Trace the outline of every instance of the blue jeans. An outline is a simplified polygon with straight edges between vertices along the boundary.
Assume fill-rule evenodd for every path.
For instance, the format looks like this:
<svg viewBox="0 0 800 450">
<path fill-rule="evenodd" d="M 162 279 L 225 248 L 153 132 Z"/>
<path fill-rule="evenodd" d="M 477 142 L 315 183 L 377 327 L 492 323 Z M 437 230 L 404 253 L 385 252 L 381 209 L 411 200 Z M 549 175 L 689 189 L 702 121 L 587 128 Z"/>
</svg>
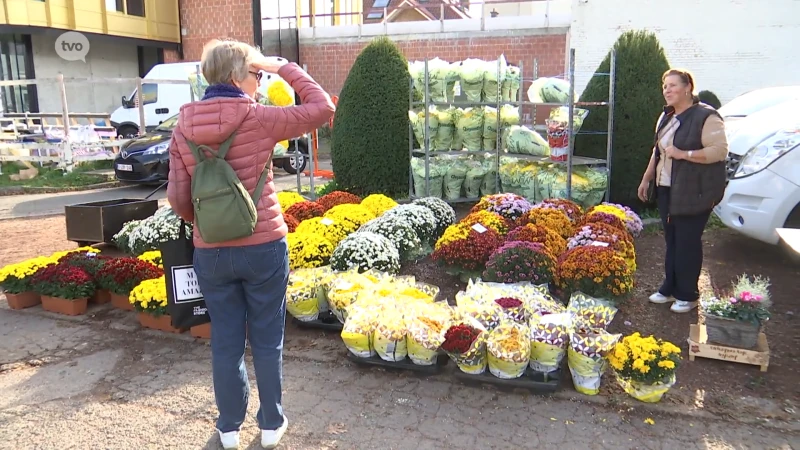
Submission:
<svg viewBox="0 0 800 450">
<path fill-rule="evenodd" d="M 287 242 L 285 238 L 268 243 L 250 246 L 206 249 L 195 248 L 193 263 L 211 320 L 211 338 L 213 383 L 218 412 L 217 429 L 223 432 L 238 431 L 245 419 L 250 389 L 244 359 L 247 324 L 257 382 L 260 406 L 256 419 L 261 430 L 276 430 L 283 424 L 282 393 L 282 355 L 285 326 L 286 302 L 285 298 L 289 271 Z"/>
</svg>

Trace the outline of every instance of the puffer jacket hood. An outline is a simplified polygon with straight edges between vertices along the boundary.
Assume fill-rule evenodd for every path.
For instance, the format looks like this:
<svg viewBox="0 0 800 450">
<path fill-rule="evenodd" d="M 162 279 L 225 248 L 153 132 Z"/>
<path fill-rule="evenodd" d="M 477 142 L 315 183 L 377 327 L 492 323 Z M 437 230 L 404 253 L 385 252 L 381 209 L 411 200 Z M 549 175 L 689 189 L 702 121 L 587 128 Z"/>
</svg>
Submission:
<svg viewBox="0 0 800 450">
<path fill-rule="evenodd" d="M 276 144 L 281 141 L 296 138 L 321 126 L 328 121 L 335 111 L 330 98 L 312 78 L 295 64 L 291 63 L 282 67 L 277 73 L 299 94 L 301 101 L 301 106 L 281 107 L 265 106 L 248 97 L 216 97 L 187 104 L 183 106 L 170 143 L 170 165 L 168 191 L 168 199 L 174 211 L 186 221 L 194 223 L 194 213 L 191 192 L 192 177 L 197 163 L 186 140 L 217 149 L 232 133 L 236 133 L 225 159 L 232 167 L 247 191 L 252 193 L 263 170 L 270 170 L 262 196 L 257 202 L 258 219 L 254 235 L 245 238 L 214 244 L 205 243 L 198 231 L 194 235 L 194 245 L 199 248 L 258 245 L 283 238 L 288 232 L 277 197 L 270 161 Z"/>
</svg>

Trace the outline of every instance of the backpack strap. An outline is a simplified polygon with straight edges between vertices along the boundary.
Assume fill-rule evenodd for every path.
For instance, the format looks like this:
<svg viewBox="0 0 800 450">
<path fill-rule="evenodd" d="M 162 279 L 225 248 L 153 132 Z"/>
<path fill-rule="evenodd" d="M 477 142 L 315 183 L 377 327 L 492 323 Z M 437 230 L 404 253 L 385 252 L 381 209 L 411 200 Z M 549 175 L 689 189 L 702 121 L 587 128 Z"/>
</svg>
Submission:
<svg viewBox="0 0 800 450">
<path fill-rule="evenodd" d="M 189 146 L 190 150 L 198 164 L 207 159 L 204 152 L 208 152 L 215 158 L 224 159 L 228 152 L 236 134 L 235 130 L 226 140 L 221 143 L 218 150 L 213 149 L 207 145 L 203 144 L 199 145 L 187 139 L 185 140 Z"/>
<path fill-rule="evenodd" d="M 257 182 L 256 187 L 252 195 L 253 202 L 257 205 L 260 198 L 264 190 L 274 153 L 274 149 L 273 149 L 263 170 Z"/>
</svg>

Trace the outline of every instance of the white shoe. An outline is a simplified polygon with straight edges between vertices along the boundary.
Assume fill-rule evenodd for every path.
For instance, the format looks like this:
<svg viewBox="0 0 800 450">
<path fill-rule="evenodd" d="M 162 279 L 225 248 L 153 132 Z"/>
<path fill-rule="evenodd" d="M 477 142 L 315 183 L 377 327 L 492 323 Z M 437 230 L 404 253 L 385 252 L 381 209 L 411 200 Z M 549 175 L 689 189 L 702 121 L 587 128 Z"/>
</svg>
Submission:
<svg viewBox="0 0 800 450">
<path fill-rule="evenodd" d="M 218 430 L 220 439 L 222 445 L 225 450 L 234 450 L 239 448 L 240 439 L 239 435 L 239 431 L 226 432 L 224 433 Z"/>
<path fill-rule="evenodd" d="M 262 447 L 266 449 L 274 449 L 279 443 L 282 438 L 288 427 L 288 418 L 284 416 L 283 424 L 276 430 L 262 430 L 262 434 L 261 443 Z"/>
<path fill-rule="evenodd" d="M 671 306 L 670 310 L 675 313 L 687 313 L 698 306 L 698 301 L 690 302 L 678 300 Z"/>
<path fill-rule="evenodd" d="M 649 301 L 652 303 L 659 304 L 663 304 L 675 301 L 676 300 L 672 297 L 668 297 L 663 295 L 659 292 L 656 292 L 649 297 Z"/>
</svg>

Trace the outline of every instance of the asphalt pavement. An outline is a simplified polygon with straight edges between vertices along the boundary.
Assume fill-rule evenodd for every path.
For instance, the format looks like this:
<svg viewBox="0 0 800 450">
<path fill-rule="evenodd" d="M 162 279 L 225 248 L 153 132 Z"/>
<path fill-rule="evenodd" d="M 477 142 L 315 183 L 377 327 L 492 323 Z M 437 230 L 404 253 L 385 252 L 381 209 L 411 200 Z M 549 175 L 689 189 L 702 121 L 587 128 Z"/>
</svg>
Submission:
<svg viewBox="0 0 800 450">
<path fill-rule="evenodd" d="M 141 199 L 152 193 L 157 186 L 126 186 L 123 187 L 75 192 L 48 194 L 14 195 L 0 197 L 0 220 L 9 219 L 37 217 L 64 214 L 64 206 L 93 202 L 121 199 Z M 277 169 L 275 175 L 274 182 L 278 191 L 292 190 L 296 191 L 298 187 L 298 177 Z M 159 205 L 166 205 L 166 189 L 160 189 L 149 198 L 159 200 Z M 302 188 L 310 187 L 310 177 L 300 175 L 300 184 Z M 321 161 L 320 170 L 330 170 L 330 161 Z M 316 187 L 329 181 L 317 176 L 314 181 Z"/>
</svg>

